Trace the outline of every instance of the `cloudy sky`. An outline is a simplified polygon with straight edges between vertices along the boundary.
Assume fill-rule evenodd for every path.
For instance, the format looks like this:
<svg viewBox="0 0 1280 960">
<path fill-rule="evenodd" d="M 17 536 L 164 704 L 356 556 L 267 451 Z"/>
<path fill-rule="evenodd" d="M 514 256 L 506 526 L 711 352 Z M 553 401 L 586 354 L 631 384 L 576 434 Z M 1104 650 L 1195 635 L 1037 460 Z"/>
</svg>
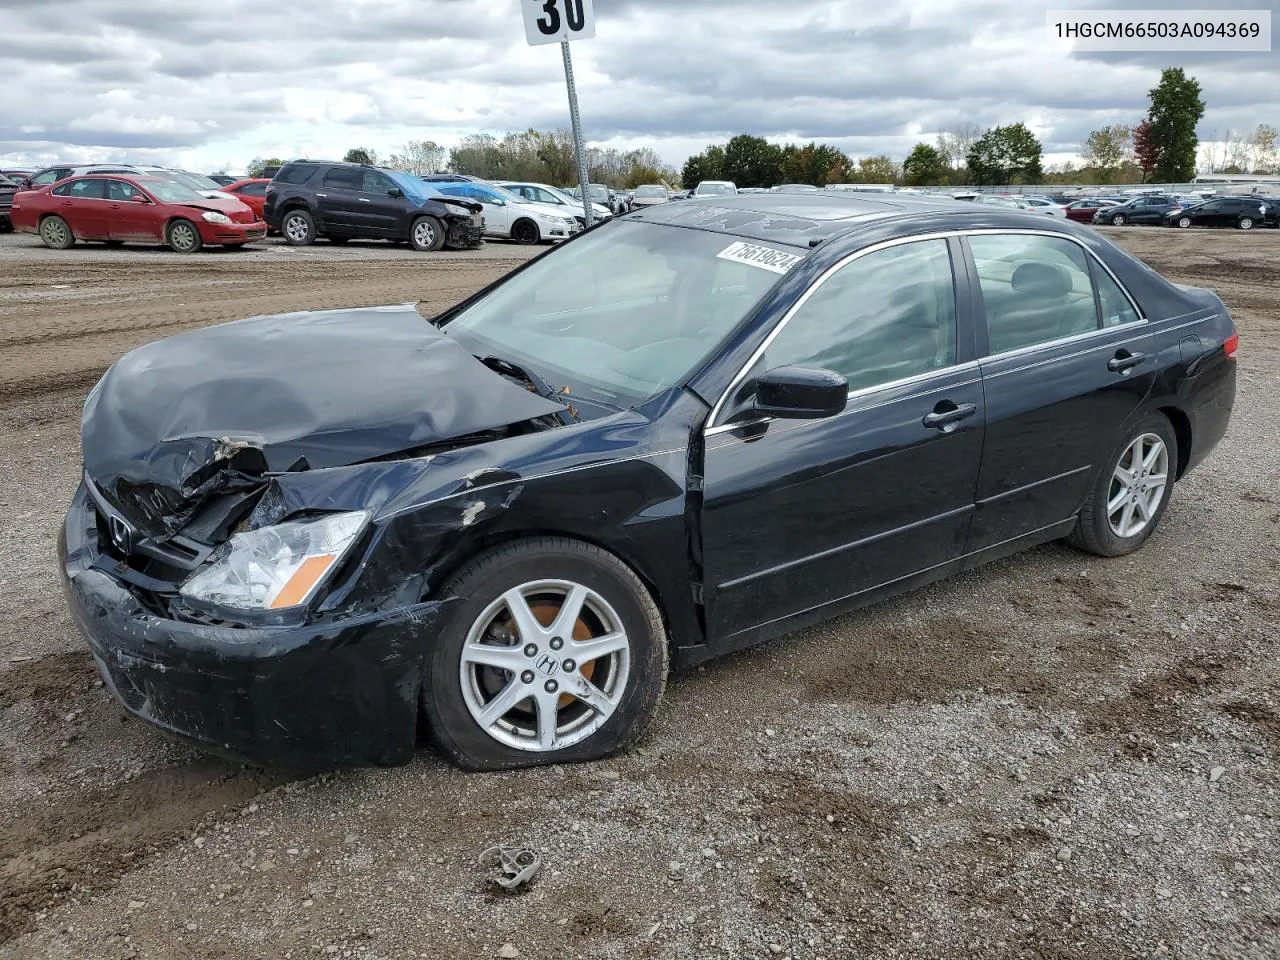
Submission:
<svg viewBox="0 0 1280 960">
<path fill-rule="evenodd" d="M 254 156 L 337 158 L 351 146 L 366 146 L 386 155 L 411 138 L 450 144 L 468 132 L 568 126 L 559 48 L 527 46 L 518 0 L 0 0 L 0 164 L 40 165 L 57 160 L 134 160 L 237 173 Z M 1122 0 L 909 0 L 595 0 L 598 37 L 573 44 L 586 135 L 593 144 L 653 147 L 671 163 L 735 133 L 832 142 L 855 156 L 884 152 L 901 159 L 915 142 L 967 121 L 983 126 L 1024 120 L 1040 136 L 1051 163 L 1074 156 L 1088 131 L 1108 123 L 1137 121 L 1162 66 L 1182 65 L 1201 81 L 1208 110 L 1200 129 L 1202 140 L 1265 122 L 1280 127 L 1280 53 L 1083 54 L 1048 39 L 1044 12 L 1051 8 L 1204 8 L 1209 2 Z M 1275 9 L 1276 0 L 1228 0 L 1223 7 Z"/>
</svg>

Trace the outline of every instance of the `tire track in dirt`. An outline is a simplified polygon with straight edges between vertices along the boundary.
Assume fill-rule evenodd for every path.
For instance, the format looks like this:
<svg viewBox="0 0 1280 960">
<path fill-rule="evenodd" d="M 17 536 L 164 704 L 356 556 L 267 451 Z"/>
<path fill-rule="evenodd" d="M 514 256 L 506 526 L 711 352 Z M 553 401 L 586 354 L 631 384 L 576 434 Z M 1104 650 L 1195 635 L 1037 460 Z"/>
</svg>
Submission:
<svg viewBox="0 0 1280 960">
<path fill-rule="evenodd" d="M 0 370 L 0 400 L 90 386 L 117 357 L 146 342 L 191 328 L 255 315 L 421 301 L 441 310 L 510 270 L 519 260 L 489 260 L 425 267 L 412 261 L 290 264 L 288 284 L 282 283 L 279 263 L 225 264 L 197 270 L 149 270 L 129 275 L 117 269 L 113 278 L 87 269 L 59 277 L 65 285 L 89 284 L 87 296 L 28 300 L 20 305 L 21 317 L 0 318 L 0 343 L 7 361 Z M 0 282 L 0 297 L 18 285 L 7 280 Z M 92 316 L 92 329 L 86 329 L 86 318 Z"/>
</svg>

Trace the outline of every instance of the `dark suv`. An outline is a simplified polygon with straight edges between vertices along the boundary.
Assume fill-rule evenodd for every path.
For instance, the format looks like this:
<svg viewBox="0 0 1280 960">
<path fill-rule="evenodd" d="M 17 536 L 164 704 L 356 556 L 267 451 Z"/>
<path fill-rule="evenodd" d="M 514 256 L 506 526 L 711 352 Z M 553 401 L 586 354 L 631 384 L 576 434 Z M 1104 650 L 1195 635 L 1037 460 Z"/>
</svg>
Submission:
<svg viewBox="0 0 1280 960">
<path fill-rule="evenodd" d="M 1145 195 L 1127 201 L 1119 205 L 1101 209 L 1093 216 L 1093 223 L 1098 224 L 1103 223 L 1118 226 L 1129 224 L 1160 224 L 1167 213 L 1180 205 L 1173 197 L 1162 195 Z"/>
<path fill-rule="evenodd" d="M 481 205 L 464 199 L 440 196 L 419 178 L 402 172 L 364 164 L 306 161 L 292 161 L 282 166 L 266 189 L 263 219 L 291 245 L 310 245 L 320 235 L 337 244 L 352 239 L 383 239 L 409 242 L 415 250 L 434 251 L 446 246 L 457 249 L 481 246 L 484 224 Z"/>
<path fill-rule="evenodd" d="M 1235 227 L 1241 229 L 1251 229 L 1257 226 L 1278 226 L 1278 219 L 1275 201 L 1265 197 L 1220 197 L 1200 203 L 1176 208 L 1165 215 L 1164 222 L 1166 226 L 1189 227 L 1193 226 L 1212 227 Z"/>
<path fill-rule="evenodd" d="M 18 185 L 3 174 L 0 174 L 0 232 L 8 232 L 12 231 L 11 216 L 12 198 L 18 189 Z"/>
</svg>

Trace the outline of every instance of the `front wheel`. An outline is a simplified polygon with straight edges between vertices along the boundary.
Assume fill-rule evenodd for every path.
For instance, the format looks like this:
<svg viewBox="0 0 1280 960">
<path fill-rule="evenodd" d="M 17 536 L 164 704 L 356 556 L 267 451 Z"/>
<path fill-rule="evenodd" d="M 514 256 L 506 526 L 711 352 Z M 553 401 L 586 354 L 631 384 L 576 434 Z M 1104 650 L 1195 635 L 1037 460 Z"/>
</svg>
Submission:
<svg viewBox="0 0 1280 960">
<path fill-rule="evenodd" d="M 1252 229 L 1254 225 L 1253 219 L 1249 217 L 1243 217 L 1239 220 L 1238 225 L 1239 229 L 1244 230 Z"/>
<path fill-rule="evenodd" d="M 560 538 L 540 538 L 497 547 L 462 570 L 440 593 L 456 599 L 443 616 L 422 692 L 422 703 L 435 741 L 452 761 L 468 769 L 491 770 L 604 758 L 632 744 L 650 724 L 665 686 L 668 662 L 666 633 L 658 610 L 646 587 L 624 563 L 598 547 Z"/>
<path fill-rule="evenodd" d="M 74 234 L 65 220 L 57 216 L 48 216 L 39 225 L 39 235 L 43 243 L 51 249 L 64 250 L 70 248 L 75 242 Z"/>
<path fill-rule="evenodd" d="M 445 232 L 442 224 L 433 216 L 422 216 L 415 220 L 410 227 L 409 242 L 413 249 L 422 252 L 435 252 L 441 249 L 445 242 Z"/>
<path fill-rule="evenodd" d="M 169 246 L 176 252 L 183 254 L 197 253 L 204 246 L 196 224 L 184 219 L 172 221 L 167 230 L 166 240 Z"/>
<path fill-rule="evenodd" d="M 1090 553 L 1107 557 L 1121 556 L 1138 550 L 1153 533 L 1162 517 L 1172 492 L 1178 456 L 1176 435 L 1168 419 L 1159 413 L 1144 418 L 1127 433 L 1097 477 L 1070 539 L 1074 545 Z"/>
<path fill-rule="evenodd" d="M 1111 220 L 1112 224 L 1116 226 L 1121 226 L 1125 225 L 1126 221 L 1125 216 L 1121 215 L 1114 215 Z"/>
<path fill-rule="evenodd" d="M 532 220 L 522 219 L 514 224 L 512 228 L 512 238 L 518 243 L 528 245 L 537 244 L 540 239 L 540 233 L 537 225 Z"/>
<path fill-rule="evenodd" d="M 1191 227 L 1192 223 L 1191 219 L 1187 217 L 1180 217 L 1177 222 L 1178 227 L 1186 229 Z"/>
</svg>

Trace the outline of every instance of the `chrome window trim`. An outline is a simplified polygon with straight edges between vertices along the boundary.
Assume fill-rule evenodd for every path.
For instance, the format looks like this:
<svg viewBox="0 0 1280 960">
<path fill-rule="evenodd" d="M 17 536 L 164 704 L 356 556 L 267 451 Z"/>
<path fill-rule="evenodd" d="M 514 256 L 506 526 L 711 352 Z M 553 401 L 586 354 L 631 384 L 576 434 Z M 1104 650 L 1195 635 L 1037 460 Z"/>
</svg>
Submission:
<svg viewBox="0 0 1280 960">
<path fill-rule="evenodd" d="M 851 253 L 826 269 L 788 310 L 735 375 L 714 405 L 704 430 L 704 436 L 725 432 L 726 427 L 736 429 L 738 425 L 717 424 L 728 398 L 782 330 L 805 304 L 811 295 L 834 274 L 853 261 L 877 251 L 916 242 L 961 237 L 995 235 L 1032 235 L 1063 239 L 1076 244 L 1081 250 L 1104 270 L 1128 300 L 1138 320 L 1007 351 L 978 358 L 976 363 L 983 363 L 1021 353 L 1049 348 L 1072 341 L 1137 326 L 1150 322 L 1132 295 L 1107 264 L 1080 239 L 1061 232 L 1031 228 L 959 228 L 950 230 L 890 239 Z M 954 365 L 917 376 L 930 376 L 952 370 L 965 364 Z M 856 393 L 893 387 L 903 380 L 864 389 Z M 980 293 L 980 279 L 975 278 Z M 957 278 L 953 266 L 953 281 Z M 980 322 L 985 323 L 985 312 Z"/>
</svg>

